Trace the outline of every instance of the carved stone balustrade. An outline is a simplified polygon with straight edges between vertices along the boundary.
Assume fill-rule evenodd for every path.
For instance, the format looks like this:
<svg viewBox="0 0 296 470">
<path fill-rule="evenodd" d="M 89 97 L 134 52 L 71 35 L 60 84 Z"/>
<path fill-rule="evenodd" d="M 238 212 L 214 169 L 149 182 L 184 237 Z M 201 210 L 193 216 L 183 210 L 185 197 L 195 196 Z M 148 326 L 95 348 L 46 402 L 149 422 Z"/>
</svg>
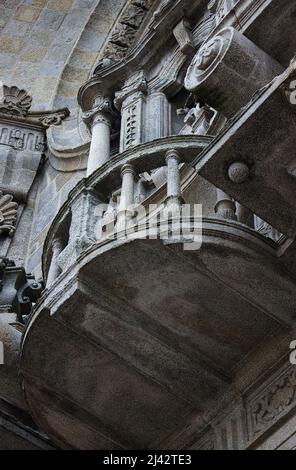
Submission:
<svg viewBox="0 0 296 470">
<path fill-rule="evenodd" d="M 128 223 L 134 215 L 133 206 L 135 201 L 134 197 L 135 175 L 134 167 L 130 164 L 125 164 L 121 170 L 122 184 L 121 188 L 120 201 L 118 210 L 117 223 L 117 227 L 120 231 L 122 226 L 124 229 Z"/>
<path fill-rule="evenodd" d="M 50 286 L 52 283 L 58 276 L 62 271 L 58 263 L 58 258 L 61 253 L 63 250 L 63 242 L 61 238 L 55 238 L 52 242 L 52 254 L 51 261 L 47 277 L 47 286 Z"/>
<path fill-rule="evenodd" d="M 218 216 L 224 218 L 224 219 L 237 220 L 236 213 L 236 207 L 235 203 L 232 198 L 222 191 L 218 189 L 217 190 L 217 202 L 215 206 L 215 211 L 217 215 Z"/>
<path fill-rule="evenodd" d="M 181 192 L 180 175 L 179 167 L 180 161 L 180 157 L 177 151 L 172 149 L 167 152 L 165 158 L 167 166 L 167 197 L 165 202 L 166 206 L 170 211 L 174 212 L 175 209 L 179 210 L 182 202 Z"/>
<path fill-rule="evenodd" d="M 81 181 L 70 193 L 68 200 L 61 209 L 50 229 L 44 251 L 44 271 L 48 286 L 52 283 L 58 274 L 59 270 L 63 271 L 76 261 L 77 257 L 87 248 L 98 241 L 101 231 L 101 225 L 108 222 L 102 219 L 104 212 L 110 209 L 110 194 L 114 191 L 119 189 L 123 183 L 123 194 L 126 198 L 120 198 L 119 211 L 121 222 L 125 220 L 126 208 L 134 203 L 133 174 L 138 175 L 146 171 L 150 171 L 166 164 L 165 154 L 173 147 L 178 154 L 180 162 L 189 162 L 211 142 L 212 137 L 202 136 L 191 136 L 189 140 L 184 136 L 174 136 L 156 140 L 126 150 L 106 162 L 86 179 Z M 55 240 L 63 237 L 64 248 L 58 256 L 51 262 L 54 252 L 53 247 Z M 171 177 L 169 177 L 169 188 L 172 187 L 174 194 L 170 194 L 175 197 L 175 186 L 174 177 L 178 175 L 175 168 Z M 48 270 L 54 273 L 48 281 Z"/>
</svg>

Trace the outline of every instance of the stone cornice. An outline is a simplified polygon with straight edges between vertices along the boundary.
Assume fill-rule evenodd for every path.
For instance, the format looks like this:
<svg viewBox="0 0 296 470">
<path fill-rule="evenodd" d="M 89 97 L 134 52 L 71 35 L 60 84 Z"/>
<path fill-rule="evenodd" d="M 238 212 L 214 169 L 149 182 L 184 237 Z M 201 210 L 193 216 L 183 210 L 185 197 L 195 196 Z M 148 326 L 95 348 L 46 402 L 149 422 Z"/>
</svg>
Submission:
<svg viewBox="0 0 296 470">
<path fill-rule="evenodd" d="M 52 126 L 57 126 L 61 124 L 62 120 L 69 116 L 69 112 L 68 108 L 63 108 L 55 110 L 41 111 L 30 111 L 33 99 L 26 91 L 15 86 L 2 85 L 2 89 L 0 91 L 0 121 L 10 122 L 28 127 L 41 128 L 46 129 Z"/>
<path fill-rule="evenodd" d="M 196 11 L 202 11 L 203 6 L 205 9 L 207 4 L 206 0 L 201 0 L 192 7 L 192 0 L 179 0 L 172 2 L 167 2 L 166 8 L 162 11 L 166 15 L 159 14 L 157 24 L 152 21 L 153 28 L 148 25 L 145 30 L 141 38 L 132 46 L 126 48 L 124 57 L 115 61 L 108 58 L 102 59 L 100 66 L 95 69 L 95 75 L 82 85 L 78 93 L 78 102 L 83 111 L 90 109 L 97 92 L 96 89 L 104 81 L 105 93 L 109 93 L 120 87 L 125 79 L 130 75 L 131 68 L 135 70 L 139 65 L 141 66 L 151 59 L 153 53 L 155 54 L 160 45 L 167 41 L 169 36 L 173 36 L 172 25 L 178 23 L 184 16 L 184 9 L 188 15 L 192 15 Z M 147 47 L 149 47 L 149 54 L 147 54 Z"/>
<path fill-rule="evenodd" d="M 0 122 L 8 122 L 18 124 L 25 127 L 39 128 L 43 129 L 47 129 L 52 126 L 56 126 L 60 125 L 65 118 L 69 116 L 69 112 L 68 108 L 61 108 L 61 109 L 45 111 L 35 112 L 29 112 L 25 115 L 15 115 L 8 112 L 1 112 L 0 108 Z"/>
<path fill-rule="evenodd" d="M 177 0 L 177 2 L 168 1 L 163 3 L 163 8 L 158 8 L 159 12 L 148 24 L 145 30 L 142 34 L 141 40 L 138 39 L 134 46 L 126 48 L 124 56 L 120 58 L 116 61 L 106 57 L 101 60 L 100 66 L 95 69 L 93 77 L 83 84 L 78 93 L 78 102 L 83 110 L 87 110 L 91 108 L 93 100 L 96 94 L 96 89 L 99 84 L 104 83 L 106 93 L 113 91 L 122 84 L 130 72 L 131 68 L 135 69 L 139 66 L 145 68 L 145 63 L 150 60 L 153 53 L 155 54 L 160 45 L 167 41 L 169 36 L 173 36 L 172 24 L 177 24 L 184 16 L 184 11 L 186 11 L 186 17 L 190 18 L 195 11 L 206 11 L 207 7 L 207 2 L 202 0 L 192 8 L 192 2 L 188 0 Z M 209 30 L 209 37 L 213 36 L 222 28 L 226 26 L 240 27 L 244 32 L 250 26 L 252 17 L 257 15 L 265 5 L 268 0 L 258 0 L 251 5 L 249 0 L 239 0 L 235 5 L 216 26 L 210 21 L 211 16 L 206 20 L 209 24 L 205 28 Z M 192 34 L 196 44 L 195 29 L 202 27 L 199 23 L 196 28 L 193 29 Z M 179 46 L 178 51 L 181 55 L 184 63 L 186 57 L 181 51 Z M 149 54 L 147 54 L 147 48 L 149 45 Z"/>
</svg>

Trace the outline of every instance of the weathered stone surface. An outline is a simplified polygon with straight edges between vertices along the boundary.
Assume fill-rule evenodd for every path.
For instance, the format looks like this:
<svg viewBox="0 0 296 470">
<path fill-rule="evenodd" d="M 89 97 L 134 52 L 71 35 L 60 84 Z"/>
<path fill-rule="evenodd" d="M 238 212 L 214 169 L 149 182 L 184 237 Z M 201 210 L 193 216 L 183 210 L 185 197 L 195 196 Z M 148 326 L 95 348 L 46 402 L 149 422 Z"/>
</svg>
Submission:
<svg viewBox="0 0 296 470">
<path fill-rule="evenodd" d="M 296 49 L 294 0 L 249 1 L 245 0 L 2 0 L 0 7 L 0 79 L 6 86 L 0 88 L 0 352 L 4 344 L 4 365 L 0 364 L 0 449 L 52 449 L 43 432 L 47 432 L 58 448 L 93 449 L 295 449 L 295 366 L 289 363 L 290 343 L 295 341 L 295 142 L 295 60 L 287 69 Z M 181 239 L 174 234 L 175 222 L 168 227 L 154 221 L 156 239 L 147 239 L 145 212 L 151 204 L 164 205 L 166 215 L 176 215 L 185 202 L 204 206 L 196 220 L 183 212 L 184 229 Z M 196 250 L 185 229 L 203 223 L 203 237 Z M 45 281 L 40 299 L 40 286 L 28 272 Z M 135 236 L 130 236 L 137 216 L 141 217 Z"/>
</svg>

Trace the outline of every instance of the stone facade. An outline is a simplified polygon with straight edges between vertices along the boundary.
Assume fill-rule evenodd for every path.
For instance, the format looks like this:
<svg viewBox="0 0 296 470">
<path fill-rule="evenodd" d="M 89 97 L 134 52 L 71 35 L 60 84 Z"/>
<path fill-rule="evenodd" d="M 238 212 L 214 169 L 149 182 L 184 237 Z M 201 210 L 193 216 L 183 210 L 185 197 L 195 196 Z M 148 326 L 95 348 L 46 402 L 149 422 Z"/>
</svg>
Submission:
<svg viewBox="0 0 296 470">
<path fill-rule="evenodd" d="M 0 8 L 0 449 L 196 449 L 201 450 L 296 449 L 296 370 L 289 346 L 295 341 L 295 202 L 294 176 L 296 34 L 294 24 L 296 5 L 292 0 L 60 0 L 4 0 Z M 177 222 L 182 225 L 182 232 L 176 230 Z"/>
</svg>

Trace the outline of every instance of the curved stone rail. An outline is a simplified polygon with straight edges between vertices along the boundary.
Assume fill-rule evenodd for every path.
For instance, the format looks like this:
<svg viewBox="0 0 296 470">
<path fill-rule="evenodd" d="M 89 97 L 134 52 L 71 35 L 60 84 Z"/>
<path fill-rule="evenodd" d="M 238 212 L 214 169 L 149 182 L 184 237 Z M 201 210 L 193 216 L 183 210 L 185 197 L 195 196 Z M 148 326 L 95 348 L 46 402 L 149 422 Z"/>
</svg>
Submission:
<svg viewBox="0 0 296 470">
<path fill-rule="evenodd" d="M 65 245 L 68 241 L 65 237 L 65 233 L 69 232 L 70 221 L 73 202 L 79 200 L 80 196 L 87 193 L 92 193 L 97 202 L 94 204 L 106 203 L 112 191 L 120 187 L 122 178 L 121 173 L 123 167 L 128 164 L 133 166 L 133 169 L 136 175 L 165 165 L 165 154 L 173 148 L 178 153 L 180 162 L 190 162 L 202 152 L 212 141 L 212 137 L 206 136 L 188 136 L 179 135 L 159 139 L 136 146 L 117 155 L 104 164 L 96 171 L 86 179 L 81 180 L 70 193 L 67 201 L 62 207 L 53 222 L 48 234 L 44 245 L 43 260 L 43 268 L 44 276 L 46 279 L 49 266 L 49 258 L 51 254 L 51 247 L 53 240 L 57 237 L 62 237 Z"/>
</svg>

